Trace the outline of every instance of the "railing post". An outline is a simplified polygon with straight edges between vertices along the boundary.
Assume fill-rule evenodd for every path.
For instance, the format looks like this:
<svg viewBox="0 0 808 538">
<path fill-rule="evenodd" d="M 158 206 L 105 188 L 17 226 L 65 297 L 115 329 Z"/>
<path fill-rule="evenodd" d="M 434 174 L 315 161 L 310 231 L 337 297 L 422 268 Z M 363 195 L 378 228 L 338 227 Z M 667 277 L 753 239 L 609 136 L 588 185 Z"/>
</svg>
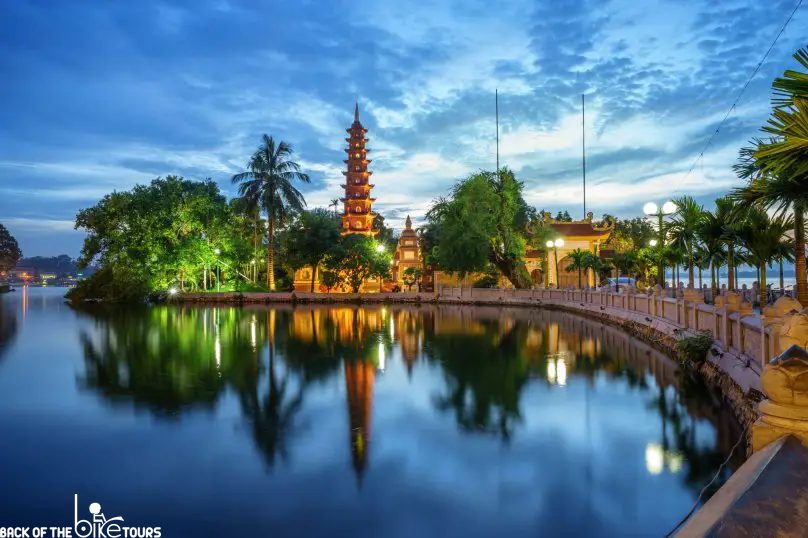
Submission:
<svg viewBox="0 0 808 538">
<path fill-rule="evenodd" d="M 794 435 L 804 444 L 808 444 L 808 390 L 803 380 L 808 373 L 808 354 L 804 348 L 794 344 L 772 361 L 764 366 L 761 378 L 761 384 L 766 397 L 759 405 L 760 417 L 752 426 L 751 438 L 753 451 L 757 452 L 785 435 Z"/>
</svg>

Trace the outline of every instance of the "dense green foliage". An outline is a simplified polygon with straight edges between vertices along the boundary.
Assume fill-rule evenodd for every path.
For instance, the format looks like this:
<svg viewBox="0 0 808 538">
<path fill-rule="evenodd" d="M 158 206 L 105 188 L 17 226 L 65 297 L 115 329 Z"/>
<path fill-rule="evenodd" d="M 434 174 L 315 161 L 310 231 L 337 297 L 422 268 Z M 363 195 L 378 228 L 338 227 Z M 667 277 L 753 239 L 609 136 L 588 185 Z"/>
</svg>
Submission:
<svg viewBox="0 0 808 538">
<path fill-rule="evenodd" d="M 100 298 L 120 300 L 142 297 L 145 292 L 164 291 L 174 286 L 192 290 L 207 286 L 208 279 L 223 273 L 237 273 L 237 267 L 248 263 L 250 254 L 249 238 L 239 235 L 231 208 L 213 181 L 190 181 L 172 175 L 164 179 L 155 179 L 148 185 L 139 185 L 130 191 L 109 194 L 93 207 L 82 209 L 76 217 L 76 228 L 84 229 L 87 233 L 79 260 L 80 268 L 96 262 L 102 269 L 69 294 L 73 299 Z"/>
<path fill-rule="evenodd" d="M 6 271 L 14 267 L 22 255 L 22 253 L 15 238 L 10 233 L 4 225 L 0 223 L 0 271 Z"/>
<path fill-rule="evenodd" d="M 330 211 L 322 209 L 301 212 L 297 217 L 282 234 L 282 249 L 285 261 L 294 270 L 310 265 L 312 269 L 310 292 L 315 292 L 314 286 L 319 268 L 327 256 L 333 254 L 333 250 L 340 240 L 340 223 L 338 218 Z"/>
<path fill-rule="evenodd" d="M 763 130 L 769 138 L 753 140 L 751 146 L 741 150 L 739 164 L 735 167 L 740 176 L 749 180 L 748 185 L 733 192 L 732 196 L 746 207 L 755 205 L 767 209 L 773 209 L 779 214 L 791 213 L 793 217 L 793 228 L 796 286 L 797 299 L 804 305 L 808 305 L 808 276 L 806 272 L 805 241 L 805 213 L 808 208 L 808 73 L 789 70 L 772 82 L 775 93 L 773 113 Z M 808 49 L 803 48 L 796 52 L 794 57 L 804 70 L 808 71 Z"/>
<path fill-rule="evenodd" d="M 370 277 L 383 278 L 388 277 L 392 258 L 386 248 L 380 249 L 381 243 L 368 236 L 357 234 L 343 235 L 331 252 L 326 262 L 328 269 L 340 275 L 344 282 L 354 293 L 358 292 L 363 282 Z"/>
<path fill-rule="evenodd" d="M 448 198 L 438 200 L 427 214 L 429 246 L 429 258 L 439 269 L 464 275 L 474 272 L 484 272 L 491 263 L 517 288 L 529 287 L 531 283 L 524 262 L 529 225 L 536 219 L 535 210 L 527 205 L 522 196 L 522 184 L 516 180 L 511 170 L 503 169 L 499 173 L 481 172 L 472 175 L 456 184 Z"/>
<path fill-rule="evenodd" d="M 711 331 L 699 331 L 694 334 L 683 336 L 678 338 L 676 346 L 678 358 L 682 362 L 688 364 L 697 364 L 705 361 L 708 353 L 713 343 L 713 337 Z"/>
</svg>

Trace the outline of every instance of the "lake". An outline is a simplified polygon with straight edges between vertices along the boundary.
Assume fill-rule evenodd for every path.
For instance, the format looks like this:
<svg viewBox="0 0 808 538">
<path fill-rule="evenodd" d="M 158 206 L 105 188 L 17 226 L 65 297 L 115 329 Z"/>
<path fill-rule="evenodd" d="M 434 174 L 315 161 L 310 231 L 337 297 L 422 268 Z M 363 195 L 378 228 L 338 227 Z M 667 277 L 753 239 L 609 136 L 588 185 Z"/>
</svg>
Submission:
<svg viewBox="0 0 808 538">
<path fill-rule="evenodd" d="M 161 527 L 162 536 L 663 536 L 689 509 L 737 440 L 740 429 L 722 400 L 660 353 L 618 330 L 572 314 L 534 309 L 440 306 L 116 307 L 75 310 L 62 302 L 63 289 L 23 289 L 0 297 L 0 459 L 5 493 L 0 500 L 0 526 L 73 525 L 75 494 L 79 518 L 89 516 L 88 503 L 97 502 L 104 517 L 121 516 L 130 527 Z"/>
</svg>

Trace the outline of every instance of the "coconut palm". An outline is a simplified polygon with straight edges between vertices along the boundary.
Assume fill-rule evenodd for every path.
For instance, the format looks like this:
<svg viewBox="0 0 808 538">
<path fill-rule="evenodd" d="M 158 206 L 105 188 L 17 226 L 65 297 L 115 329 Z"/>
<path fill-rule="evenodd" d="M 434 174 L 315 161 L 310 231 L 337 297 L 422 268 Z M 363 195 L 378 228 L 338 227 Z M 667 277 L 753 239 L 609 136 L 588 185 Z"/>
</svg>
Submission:
<svg viewBox="0 0 808 538">
<path fill-rule="evenodd" d="M 716 200 L 716 209 L 715 216 L 718 221 L 722 223 L 723 229 L 722 237 L 727 250 L 726 255 L 726 259 L 728 278 L 728 289 L 733 290 L 736 288 L 736 284 L 735 271 L 738 264 L 736 249 L 738 242 L 738 229 L 744 213 L 744 208 L 736 202 L 733 197 L 726 196 Z"/>
<path fill-rule="evenodd" d="M 793 242 L 787 235 L 793 227 L 793 218 L 782 214 L 771 218 L 762 208 L 752 208 L 747 212 L 743 222 L 740 226 L 738 236 L 747 253 L 747 262 L 756 267 L 759 273 L 760 303 L 762 309 L 767 303 L 766 266 L 793 248 Z"/>
<path fill-rule="evenodd" d="M 681 248 L 686 254 L 687 258 L 689 286 L 694 286 L 694 255 L 696 246 L 698 239 L 698 232 L 704 212 L 703 208 L 691 196 L 683 196 L 673 200 L 678 208 L 672 220 L 669 230 L 669 235 L 674 245 Z"/>
<path fill-rule="evenodd" d="M 797 300 L 808 307 L 808 276 L 806 272 L 805 245 L 805 212 L 808 207 L 808 73 L 788 70 L 773 82 L 775 110 L 763 130 L 773 138 L 766 140 L 754 139 L 751 146 L 741 150 L 741 162 L 735 167 L 741 176 L 750 179 L 749 186 L 733 191 L 733 196 L 747 205 L 756 204 L 768 209 L 773 208 L 780 214 L 792 213 L 794 222 L 795 271 Z M 808 71 L 808 49 L 800 49 L 793 57 Z"/>
<path fill-rule="evenodd" d="M 717 275 L 721 265 L 726 258 L 726 249 L 724 241 L 725 231 L 724 223 L 718 218 L 717 214 L 709 211 L 705 211 L 698 230 L 698 236 L 701 244 L 704 261 L 710 266 L 711 289 L 713 298 L 717 295 L 718 286 L 717 281 Z"/>
<path fill-rule="evenodd" d="M 303 210 L 305 206 L 304 196 L 292 185 L 295 180 L 308 183 L 310 178 L 307 174 L 300 172 L 300 165 L 291 159 L 293 152 L 292 147 L 283 140 L 276 144 L 274 138 L 264 134 L 260 145 L 251 158 L 247 166 L 249 170 L 232 176 L 232 182 L 239 185 L 238 189 L 239 195 L 247 200 L 249 204 L 254 204 L 267 213 L 267 285 L 271 291 L 275 291 L 274 268 L 274 235 L 277 227 L 283 224 L 294 214 Z"/>
<path fill-rule="evenodd" d="M 590 252 L 578 248 L 566 254 L 570 261 L 565 270 L 568 272 L 578 271 L 578 289 L 582 288 L 582 272 L 587 269 L 587 256 Z"/>
<path fill-rule="evenodd" d="M 672 271 L 671 279 L 673 288 L 678 288 L 679 279 L 678 276 L 678 268 L 684 261 L 683 251 L 674 244 L 669 244 L 664 247 L 662 252 L 663 266 L 670 267 Z"/>
</svg>

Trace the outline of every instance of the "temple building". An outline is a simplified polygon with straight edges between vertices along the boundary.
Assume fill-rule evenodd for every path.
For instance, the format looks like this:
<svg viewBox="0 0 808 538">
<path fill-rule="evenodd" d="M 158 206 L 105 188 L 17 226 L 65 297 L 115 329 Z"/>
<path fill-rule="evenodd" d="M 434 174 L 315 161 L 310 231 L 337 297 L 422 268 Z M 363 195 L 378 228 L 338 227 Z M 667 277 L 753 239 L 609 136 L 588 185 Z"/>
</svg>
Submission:
<svg viewBox="0 0 808 538">
<path fill-rule="evenodd" d="M 563 244 L 555 248 L 540 247 L 527 252 L 525 262 L 534 287 L 555 287 L 566 288 L 578 286 L 578 273 L 565 271 L 572 261 L 569 254 L 578 248 L 602 256 L 601 247 L 607 241 L 613 230 L 612 222 L 603 226 L 595 225 L 591 211 L 583 221 L 562 221 L 553 219 L 548 212 L 542 214 L 545 224 L 555 232 L 555 239 L 563 239 Z M 354 112 L 354 121 L 346 131 L 348 133 L 344 174 L 346 182 L 340 186 L 344 189 L 343 210 L 340 215 L 342 235 L 357 233 L 375 237 L 379 230 L 374 226 L 377 215 L 373 210 L 372 206 L 376 199 L 370 195 L 374 185 L 369 182 L 372 173 L 369 169 L 367 129 L 361 124 L 357 102 Z M 360 291 L 373 291 L 399 289 L 407 291 L 411 288 L 404 282 L 405 272 L 408 268 L 421 268 L 420 287 L 413 286 L 413 290 L 430 292 L 444 287 L 471 286 L 484 275 L 473 274 L 460 278 L 456 275 L 434 270 L 430 267 L 424 267 L 417 233 L 408 214 L 393 257 L 392 276 L 390 281 L 379 282 L 377 278 L 370 278 L 361 286 Z M 305 267 L 296 271 L 294 277 L 294 290 L 304 292 L 309 291 L 312 280 L 312 267 Z M 598 285 L 597 276 L 589 269 L 581 283 L 585 288 Z M 324 291 L 319 284 L 319 275 L 314 275 L 314 291 Z M 500 287 L 510 287 L 510 282 L 503 278 L 499 282 Z"/>
<path fill-rule="evenodd" d="M 422 268 L 422 263 L 418 239 L 415 229 L 413 229 L 410 216 L 408 215 L 405 222 L 405 228 L 400 235 L 394 255 L 393 259 L 392 276 L 392 280 L 403 289 L 409 288 L 404 282 L 405 271 L 409 268 Z"/>
<path fill-rule="evenodd" d="M 599 227 L 593 223 L 593 215 L 590 211 L 584 220 L 567 222 L 553 219 L 547 211 L 543 215 L 544 220 L 563 242 L 563 246 L 545 251 L 547 255 L 547 275 L 542 275 L 542 253 L 534 251 L 528 252 L 526 264 L 535 285 L 544 285 L 545 277 L 547 287 L 556 287 L 561 288 L 578 287 L 578 271 L 569 272 L 565 270 L 572 261 L 568 254 L 577 249 L 588 251 L 601 256 L 601 247 L 609 238 L 613 230 L 613 222 Z M 586 272 L 582 283 L 583 287 L 594 287 L 598 284 L 596 275 L 591 270 Z M 556 267 L 556 249 L 558 264 Z"/>
<path fill-rule="evenodd" d="M 374 236 L 376 232 L 373 226 L 376 215 L 372 210 L 372 203 L 376 200 L 370 196 L 374 185 L 369 182 L 372 172 L 368 170 L 368 166 L 371 161 L 367 159 L 368 150 L 366 146 L 367 140 L 365 136 L 367 131 L 360 122 L 358 102 L 355 107 L 354 122 L 346 131 L 350 134 L 346 140 L 349 146 L 345 150 L 349 157 L 345 160 L 348 169 L 342 172 L 347 182 L 341 186 L 345 189 L 345 196 L 341 200 L 345 206 L 342 216 L 342 234 L 355 233 Z"/>
</svg>

